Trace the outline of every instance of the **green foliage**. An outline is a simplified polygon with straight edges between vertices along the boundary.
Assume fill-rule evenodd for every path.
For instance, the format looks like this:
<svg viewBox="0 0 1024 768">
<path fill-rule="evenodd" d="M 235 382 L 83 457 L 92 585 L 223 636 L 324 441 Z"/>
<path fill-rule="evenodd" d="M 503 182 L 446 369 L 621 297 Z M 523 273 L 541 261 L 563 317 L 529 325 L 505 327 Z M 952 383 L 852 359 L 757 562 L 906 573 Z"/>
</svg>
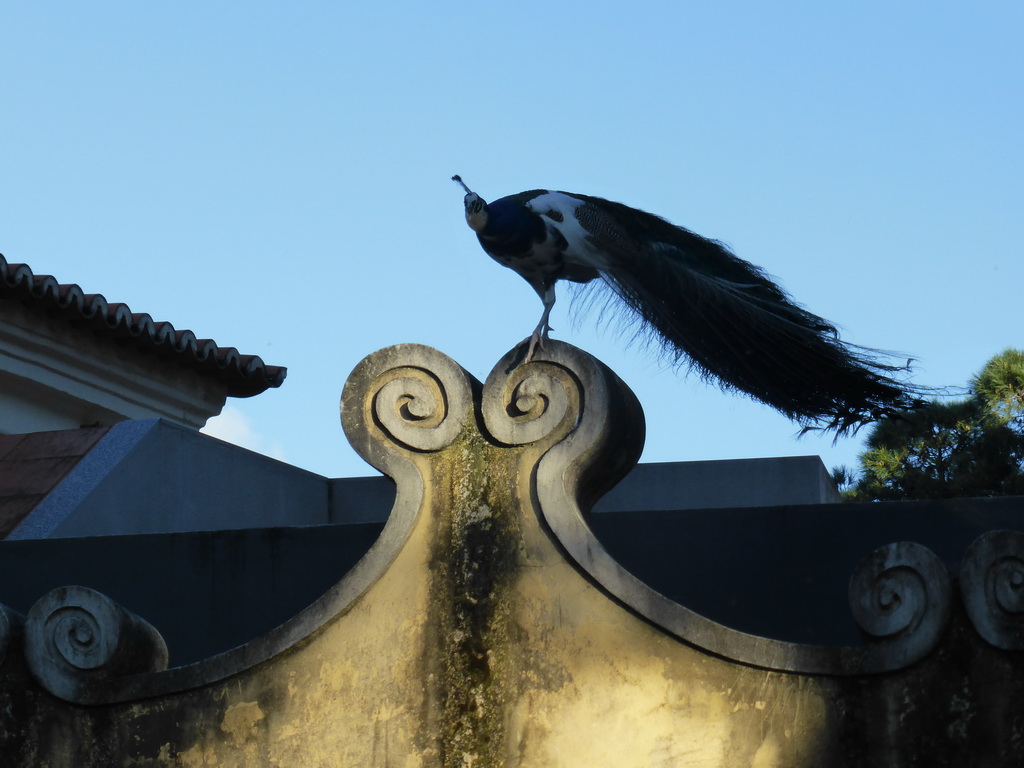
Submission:
<svg viewBox="0 0 1024 768">
<path fill-rule="evenodd" d="M 993 417 L 1019 429 L 1024 429 L 1024 351 L 1020 350 L 1008 349 L 988 362 L 982 370 L 971 382 L 971 387 L 976 397 L 987 404 Z"/>
<path fill-rule="evenodd" d="M 953 402 L 933 401 L 924 407 L 877 424 L 867 438 L 867 450 L 859 457 L 860 471 L 857 477 L 844 467 L 837 468 L 833 476 L 839 485 L 845 499 L 858 501 L 879 500 L 923 499 L 1024 494 L 1024 351 L 1009 349 L 991 359 L 971 382 L 970 396 Z"/>
</svg>

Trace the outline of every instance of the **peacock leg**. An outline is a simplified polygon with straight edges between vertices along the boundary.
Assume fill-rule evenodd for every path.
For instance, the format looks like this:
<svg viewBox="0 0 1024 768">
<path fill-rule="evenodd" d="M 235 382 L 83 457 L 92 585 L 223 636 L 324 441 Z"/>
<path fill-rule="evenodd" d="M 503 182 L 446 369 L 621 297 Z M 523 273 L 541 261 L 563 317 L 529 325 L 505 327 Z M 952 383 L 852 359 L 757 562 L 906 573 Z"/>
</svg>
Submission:
<svg viewBox="0 0 1024 768">
<path fill-rule="evenodd" d="M 555 302 L 555 288 L 553 283 L 551 286 L 547 287 L 542 295 L 542 299 L 544 307 L 540 321 L 531 336 L 527 352 L 523 362 L 527 363 L 531 361 L 537 349 L 543 349 L 543 341 L 547 339 L 549 333 L 552 329 L 549 324 L 549 317 Z"/>
</svg>

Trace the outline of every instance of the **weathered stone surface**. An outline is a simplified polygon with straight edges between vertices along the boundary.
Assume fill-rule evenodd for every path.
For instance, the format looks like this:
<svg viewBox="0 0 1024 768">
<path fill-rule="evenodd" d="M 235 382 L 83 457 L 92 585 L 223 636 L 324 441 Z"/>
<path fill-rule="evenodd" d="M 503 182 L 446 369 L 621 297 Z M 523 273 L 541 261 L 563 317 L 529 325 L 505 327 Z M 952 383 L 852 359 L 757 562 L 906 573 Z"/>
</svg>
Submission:
<svg viewBox="0 0 1024 768">
<path fill-rule="evenodd" d="M 2 665 L 10 647 L 20 641 L 23 628 L 23 617 L 19 614 L 6 606 L 0 604 L 0 665 Z"/>
<path fill-rule="evenodd" d="M 43 687 L 62 698 L 73 700 L 88 700 L 91 696 L 86 689 L 95 681 L 160 671 L 167 668 L 168 654 L 162 637 L 151 625 L 96 591 L 80 586 L 69 586 L 53 590 L 37 602 L 29 613 L 26 624 L 26 655 L 29 667 Z"/>
<path fill-rule="evenodd" d="M 863 646 L 840 648 L 798 645 L 744 634 L 712 622 L 660 595 L 616 564 L 586 526 L 589 506 L 637 461 L 643 437 L 643 415 L 629 390 L 598 361 L 567 345 L 550 341 L 532 363 L 514 368 L 515 350 L 500 361 L 483 386 L 438 351 L 413 345 L 388 348 L 360 362 L 346 386 L 341 405 L 344 430 L 357 452 L 397 482 L 396 505 L 379 539 L 363 559 L 316 603 L 279 628 L 244 646 L 189 666 L 151 671 L 135 662 L 120 670 L 73 664 L 54 678 L 55 659 L 37 630 L 67 599 L 46 601 L 30 615 L 24 640 L 0 630 L 7 651 L 0 667 L 0 757 L 4 766 L 246 766 L 514 766 L 906 766 L 1019 765 L 1024 758 L 1024 658 L 979 635 L 954 595 L 943 565 L 923 546 L 900 541 L 868 554 L 851 582 L 851 602 L 868 638 Z M 1013 594 L 1016 570 L 995 570 L 996 587 Z M 1002 553 L 1002 534 L 993 534 L 987 549 Z M 111 611 L 123 626 L 125 610 L 106 606 L 92 611 Z"/>
<path fill-rule="evenodd" d="M 980 635 L 987 641 L 998 648 L 1017 651 L 1024 651 L 1024 534 L 1011 531 L 993 531 L 983 535 L 973 543 L 962 562 L 960 574 L 961 589 L 967 613 Z"/>
</svg>

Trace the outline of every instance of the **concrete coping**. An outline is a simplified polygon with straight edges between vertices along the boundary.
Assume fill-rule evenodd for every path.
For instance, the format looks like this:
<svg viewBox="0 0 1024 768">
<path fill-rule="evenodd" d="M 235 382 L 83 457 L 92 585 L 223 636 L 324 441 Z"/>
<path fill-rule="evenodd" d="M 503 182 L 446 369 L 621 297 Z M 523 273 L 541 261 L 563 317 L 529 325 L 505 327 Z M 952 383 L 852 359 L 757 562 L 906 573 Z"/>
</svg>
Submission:
<svg viewBox="0 0 1024 768">
<path fill-rule="evenodd" d="M 46 596 L 31 612 L 24 631 L 33 675 L 48 691 L 66 700 L 87 704 L 126 701 L 200 687 L 249 669 L 296 645 L 339 616 L 384 575 L 411 538 L 419 522 L 445 516 L 453 530 L 481 523 L 471 508 L 465 519 L 450 511 L 467 499 L 494 498 L 493 507 L 533 537 L 526 545 L 556 552 L 603 593 L 678 641 L 719 657 L 768 670 L 827 675 L 868 675 L 905 668 L 931 653 L 941 640 L 951 614 L 951 581 L 941 561 L 923 545 L 898 541 L 869 554 L 851 578 L 850 606 L 867 639 L 863 646 L 840 648 L 802 645 L 748 635 L 716 623 L 660 595 L 620 566 L 591 532 L 585 516 L 597 499 L 632 468 L 642 451 L 645 417 L 634 395 L 612 371 L 591 356 L 567 344 L 549 341 L 531 363 L 518 365 L 521 348 L 512 349 L 498 362 L 483 385 L 437 349 L 407 343 L 369 354 L 353 371 L 342 393 L 341 416 L 346 435 L 358 454 L 397 483 L 396 502 L 382 534 L 361 561 L 318 601 L 275 630 L 236 649 L 187 666 L 162 669 L 160 646 L 143 623 L 93 596 L 72 590 Z M 1006 610 L 1004 596 L 985 590 L 993 562 L 1016 558 L 1019 576 L 1024 544 L 1019 535 L 997 531 L 971 551 L 965 584 L 972 621 L 1001 647 L 1024 647 L 1019 630 L 986 616 Z M 96 674 L 87 654 L 56 634 L 77 631 L 77 640 L 114 645 L 104 653 L 118 658 L 117 642 L 105 639 L 108 630 L 123 643 L 143 642 L 150 651 L 126 666 L 111 665 L 108 674 Z M 89 637 L 52 618 L 68 608 L 71 600 L 76 610 L 107 618 L 89 625 Z M 420 535 L 417 545 L 435 553 L 446 544 Z M 14 637 L 11 629 L 0 640 L 0 653 Z"/>
</svg>

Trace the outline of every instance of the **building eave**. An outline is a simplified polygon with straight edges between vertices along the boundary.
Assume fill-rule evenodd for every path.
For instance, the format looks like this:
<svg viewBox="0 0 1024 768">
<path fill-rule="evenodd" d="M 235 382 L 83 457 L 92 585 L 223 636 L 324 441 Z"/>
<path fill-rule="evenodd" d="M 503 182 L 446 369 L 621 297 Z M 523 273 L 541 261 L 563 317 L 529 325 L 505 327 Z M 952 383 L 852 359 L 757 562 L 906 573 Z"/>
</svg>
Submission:
<svg viewBox="0 0 1024 768">
<path fill-rule="evenodd" d="M 199 338 L 191 330 L 177 330 L 170 322 L 156 321 L 148 314 L 132 312 L 127 304 L 109 302 L 101 294 L 87 294 L 76 284 L 61 283 L 50 275 L 35 275 L 27 265 L 10 263 L 0 254 L 0 298 L 19 303 L 31 312 L 41 312 L 68 325 L 72 330 L 172 363 L 199 376 L 219 382 L 230 397 L 250 397 L 283 384 L 287 371 L 285 367 L 266 365 L 259 356 L 242 354 L 235 348 L 221 346 L 212 340 Z"/>
</svg>

